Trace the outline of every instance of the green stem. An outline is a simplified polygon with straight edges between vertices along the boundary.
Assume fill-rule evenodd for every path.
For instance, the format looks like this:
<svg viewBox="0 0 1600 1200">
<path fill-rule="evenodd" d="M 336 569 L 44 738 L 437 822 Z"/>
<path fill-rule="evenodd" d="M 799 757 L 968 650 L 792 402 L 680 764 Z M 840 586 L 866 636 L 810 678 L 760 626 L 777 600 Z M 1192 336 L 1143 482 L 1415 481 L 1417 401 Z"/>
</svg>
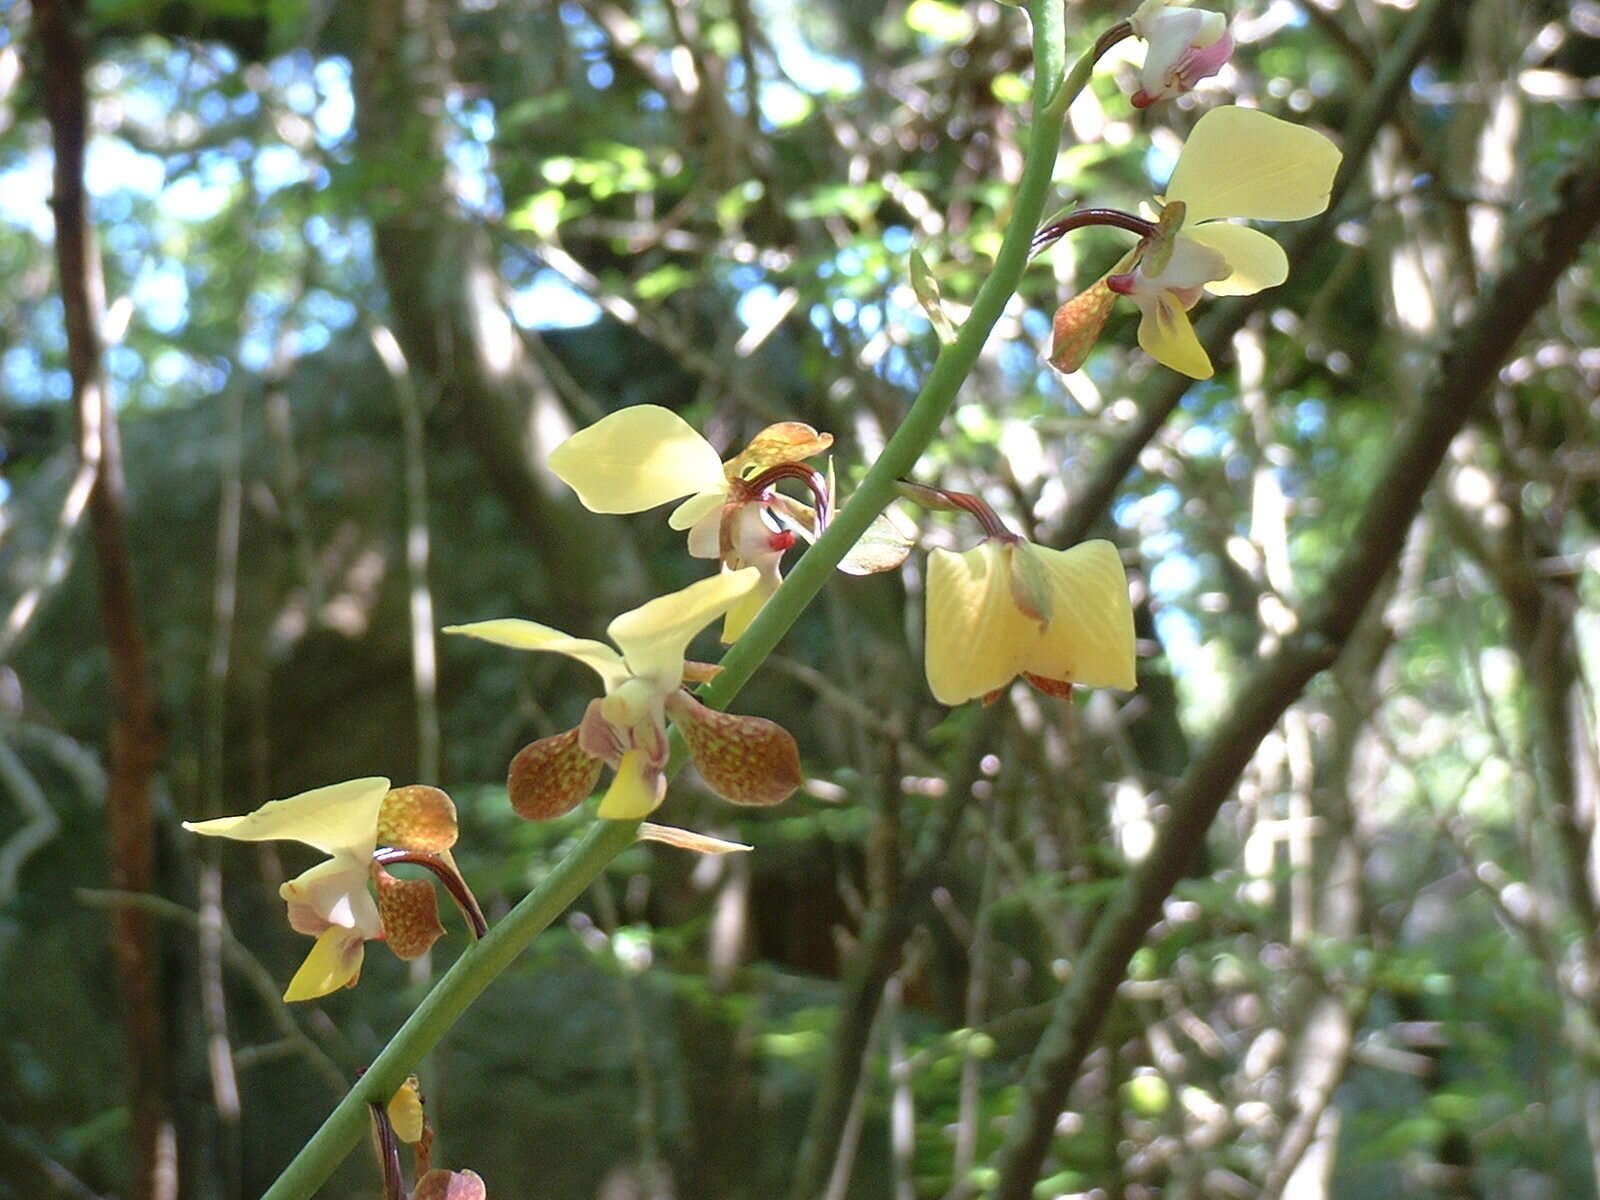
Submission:
<svg viewBox="0 0 1600 1200">
<path fill-rule="evenodd" d="M 1059 86 L 1064 63 L 1063 0 L 1030 0 L 1036 69 L 1033 87 L 1034 120 L 1025 167 L 999 253 L 956 340 L 944 346 L 910 410 L 858 488 L 722 662 L 723 672 L 701 693 L 708 704 L 721 708 L 734 697 L 830 578 L 839 562 L 896 495 L 896 479 L 910 473 L 943 421 L 1022 276 L 1051 184 L 1066 109 L 1090 78 L 1097 57 L 1115 40 L 1113 30 L 1080 59 Z M 369 1068 L 265 1194 L 262 1200 L 308 1200 L 361 1137 L 367 1127 L 369 1102 L 387 1102 L 420 1058 L 429 1052 L 484 989 L 635 839 L 638 822 L 597 820 L 551 874 L 446 972 Z"/>
<path fill-rule="evenodd" d="M 617 854 L 634 842 L 638 822 L 595 821 L 576 846 L 537 887 L 452 965 L 264 1196 L 262 1200 L 309 1200 L 367 1130 L 369 1103 L 388 1103 L 416 1063 L 437 1044 L 481 992 L 513 962 L 535 936 L 561 914 Z"/>
</svg>

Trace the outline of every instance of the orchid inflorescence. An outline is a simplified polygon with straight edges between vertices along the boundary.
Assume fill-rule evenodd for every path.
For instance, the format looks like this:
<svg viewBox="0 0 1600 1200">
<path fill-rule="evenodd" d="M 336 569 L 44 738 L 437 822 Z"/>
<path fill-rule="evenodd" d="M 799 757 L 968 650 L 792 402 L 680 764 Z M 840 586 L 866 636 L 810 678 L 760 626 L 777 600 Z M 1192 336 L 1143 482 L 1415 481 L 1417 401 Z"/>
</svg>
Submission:
<svg viewBox="0 0 1600 1200">
<path fill-rule="evenodd" d="M 717 573 L 626 611 L 605 627 L 612 646 L 516 617 L 450 625 L 445 631 L 523 651 L 557 653 L 592 668 L 603 686 L 573 728 L 532 740 L 511 758 L 506 785 L 513 811 L 535 822 L 567 815 L 592 795 L 607 767 L 612 774 L 596 808 L 599 820 L 635 823 L 636 837 L 711 855 L 750 849 L 745 845 L 643 820 L 664 802 L 673 762 L 674 732 L 708 789 L 736 805 L 772 805 L 786 800 L 802 783 L 799 749 L 791 734 L 772 721 L 710 708 L 687 689 L 713 679 L 719 669 L 687 658 L 692 640 L 721 617 L 723 643 L 736 642 L 781 588 L 784 554 L 821 536 L 838 507 L 831 464 L 815 465 L 833 446 L 833 436 L 798 421 L 772 423 L 726 460 L 680 414 L 649 404 L 622 408 L 572 435 L 548 455 L 548 466 L 594 513 L 635 514 L 677 500 L 667 524 L 686 533 L 689 556 L 717 562 Z M 1289 258 L 1270 236 L 1231 220 L 1301 220 L 1327 208 L 1341 154 L 1323 135 L 1252 109 L 1220 105 L 1197 119 L 1162 195 L 1143 214 L 1084 207 L 1047 223 L 1032 239 L 1037 253 L 1076 229 L 1099 224 L 1134 234 L 1138 241 L 1110 270 L 1056 311 L 1048 362 L 1065 373 L 1083 367 L 1118 295 L 1139 307 L 1138 344 L 1159 363 L 1198 380 L 1214 370 L 1186 315 L 1202 294 L 1247 295 L 1285 282 Z M 928 687 L 940 704 L 991 703 L 1020 678 L 1047 695 L 1066 698 L 1079 686 L 1131 690 L 1137 685 L 1133 616 L 1122 558 L 1113 542 L 1095 539 L 1058 551 L 1017 535 L 981 496 L 902 480 L 902 498 L 977 519 L 984 536 L 967 550 L 932 549 L 926 569 L 925 669 Z M 457 835 L 454 804 L 437 788 L 371 777 L 303 792 L 243 815 L 185 824 L 195 833 L 249 841 L 296 839 L 330 856 L 280 887 L 292 929 L 317 939 L 284 996 L 304 1001 L 356 984 L 367 940 L 383 940 L 403 959 L 421 955 L 442 933 L 432 883 L 392 876 L 397 863 L 423 867 L 442 881 L 476 937 L 485 931 L 483 915 L 449 853 Z M 1139 109 L 1188 91 L 1224 66 L 1234 48 L 1225 17 L 1172 0 L 1146 0 L 1095 43 L 1095 56 L 1126 36 L 1148 43 L 1132 104 Z M 428 1132 L 413 1079 L 388 1105 L 371 1105 L 390 1195 L 405 1200 L 397 1146 L 417 1145 L 415 1200 L 483 1197 L 478 1176 L 430 1169 Z M 896 569 L 907 558 L 916 538 L 879 503 L 865 532 L 838 561 L 838 569 L 855 576 Z M 913 289 L 947 342 L 955 333 L 922 258 L 914 256 Z"/>
</svg>

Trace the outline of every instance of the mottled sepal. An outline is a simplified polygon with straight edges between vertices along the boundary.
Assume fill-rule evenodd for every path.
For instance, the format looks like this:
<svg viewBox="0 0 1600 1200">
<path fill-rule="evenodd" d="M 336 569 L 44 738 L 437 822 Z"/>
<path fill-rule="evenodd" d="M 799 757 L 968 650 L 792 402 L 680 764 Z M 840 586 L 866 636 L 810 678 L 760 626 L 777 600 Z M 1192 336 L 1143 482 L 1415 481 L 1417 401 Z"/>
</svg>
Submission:
<svg viewBox="0 0 1600 1200">
<path fill-rule="evenodd" d="M 797 746 L 792 736 L 777 723 L 761 718 L 731 714 L 707 707 L 681 691 L 668 700 L 668 713 L 683 735 L 693 763 L 712 790 L 733 803 L 748 805 L 774 805 L 788 798 L 802 782 Z"/>
<path fill-rule="evenodd" d="M 455 806 L 447 794 L 438 788 L 424 785 L 409 785 L 389 790 L 379 811 L 377 844 L 415 851 L 433 853 L 448 849 L 455 844 L 458 834 Z"/>
<path fill-rule="evenodd" d="M 887 510 L 876 518 L 839 563 L 837 569 L 845 573 L 858 576 L 874 574 L 898 568 L 908 556 L 916 541 L 916 533 L 892 510 Z"/>
<path fill-rule="evenodd" d="M 384 939 L 396 956 L 404 960 L 413 959 L 425 953 L 444 932 L 438 916 L 436 893 L 431 880 L 399 880 L 381 867 L 375 866 L 373 874 L 377 887 L 377 902 L 382 922 Z"/>
<path fill-rule="evenodd" d="M 724 471 L 729 479 L 748 478 L 774 466 L 801 462 L 828 449 L 833 443 L 833 435 L 822 433 L 802 422 L 787 421 L 773 424 L 760 431 L 739 454 L 724 463 Z"/>
<path fill-rule="evenodd" d="M 579 729 L 575 729 L 528 744 L 512 758 L 508 771 L 507 788 L 514 811 L 524 819 L 538 821 L 553 819 L 571 811 L 592 793 L 599 778 L 602 762 L 579 746 Z"/>
<path fill-rule="evenodd" d="M 1080 369 L 1097 342 L 1114 304 L 1115 295 L 1107 285 L 1104 277 L 1059 307 L 1052 320 L 1052 347 L 1049 360 L 1051 366 L 1065 374 Z"/>
</svg>

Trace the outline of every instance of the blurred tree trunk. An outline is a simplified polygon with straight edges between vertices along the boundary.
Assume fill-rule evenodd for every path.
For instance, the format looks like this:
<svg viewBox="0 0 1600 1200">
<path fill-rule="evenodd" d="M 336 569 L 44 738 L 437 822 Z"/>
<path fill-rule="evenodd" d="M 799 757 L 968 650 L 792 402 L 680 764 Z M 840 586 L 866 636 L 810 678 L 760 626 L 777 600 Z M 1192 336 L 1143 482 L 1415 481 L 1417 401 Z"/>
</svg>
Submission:
<svg viewBox="0 0 1600 1200">
<path fill-rule="evenodd" d="M 42 0 L 36 7 L 37 31 L 44 64 L 43 82 L 54 147 L 53 202 L 59 282 L 68 349 L 79 454 L 97 472 L 87 507 L 98 578 L 100 616 L 109 655 L 112 712 L 105 803 L 110 886 L 118 891 L 149 892 L 154 878 L 154 840 L 150 806 L 150 780 L 159 751 L 154 702 L 126 542 L 123 477 L 118 429 L 104 377 L 100 328 L 105 291 L 88 215 L 84 181 L 84 160 L 88 129 L 83 30 L 87 14 L 82 0 Z M 130 1086 L 134 1151 L 132 1196 L 137 1200 L 162 1200 L 176 1195 L 176 1149 L 164 1094 L 166 1076 L 158 972 L 159 943 L 149 917 L 133 906 L 121 906 L 112 917 L 113 955 L 125 1038 L 125 1077 Z"/>
<path fill-rule="evenodd" d="M 545 455 L 573 430 L 557 394 L 532 356 L 511 318 L 489 238 L 463 211 L 447 151 L 452 133 L 446 107 L 454 85 L 448 7 L 434 0 L 375 0 L 365 7 L 364 45 L 353 59 L 358 106 L 356 129 L 378 259 L 393 313 L 395 331 L 408 360 L 434 390 L 542 560 L 553 603 L 566 615 L 594 617 L 637 587 L 637 564 L 624 557 L 616 525 L 586 512 L 543 465 Z"/>
</svg>

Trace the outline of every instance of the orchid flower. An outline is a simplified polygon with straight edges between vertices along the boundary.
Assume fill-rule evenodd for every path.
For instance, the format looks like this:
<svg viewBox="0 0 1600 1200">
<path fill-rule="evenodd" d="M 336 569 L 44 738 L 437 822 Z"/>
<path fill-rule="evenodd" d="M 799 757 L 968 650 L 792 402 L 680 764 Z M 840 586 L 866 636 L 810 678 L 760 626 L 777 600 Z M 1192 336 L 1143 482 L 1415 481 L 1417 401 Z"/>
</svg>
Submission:
<svg viewBox="0 0 1600 1200">
<path fill-rule="evenodd" d="M 1140 88 L 1130 99 L 1135 108 L 1143 108 L 1191 90 L 1200 79 L 1216 74 L 1231 56 L 1233 45 L 1225 17 L 1221 13 L 1186 8 L 1186 0 L 1143 0 L 1128 21 L 1135 36 L 1148 42 L 1147 54 L 1139 75 Z"/>
<path fill-rule="evenodd" d="M 545 820 L 569 812 L 592 792 L 604 763 L 616 772 L 599 808 L 599 817 L 616 820 L 640 819 L 656 809 L 665 795 L 668 748 L 666 721 L 671 720 L 683 735 L 692 760 L 711 789 L 736 804 L 767 805 L 784 801 L 801 782 L 794 738 L 771 721 L 709 709 L 684 691 L 687 645 L 701 629 L 733 608 L 759 583 L 760 570 L 746 567 L 703 580 L 618 616 L 606 629 L 617 650 L 600 642 L 574 638 L 529 620 L 501 619 L 448 627 L 444 630 L 518 649 L 555 652 L 585 663 L 601 677 L 606 695 L 591 702 L 577 728 L 530 743 L 511 760 L 507 785 L 514 809 L 526 819 Z"/>
<path fill-rule="evenodd" d="M 292 928 L 317 940 L 285 992 L 286 1001 L 310 1000 L 358 982 L 366 940 L 382 938 L 396 955 L 406 960 L 423 954 L 442 933 L 433 885 L 427 881 L 397 879 L 384 869 L 383 863 L 407 862 L 429 868 L 443 880 L 478 935 L 484 931 L 483 918 L 448 854 L 457 837 L 455 807 L 440 789 L 419 785 L 391 788 L 388 778 L 369 777 L 326 786 L 268 803 L 247 814 L 183 824 L 190 832 L 245 841 L 297 840 L 332 856 L 279 887 Z M 376 884 L 376 902 L 368 884 Z"/>
<path fill-rule="evenodd" d="M 931 551 L 926 590 L 925 667 L 930 690 L 941 703 L 953 706 L 981 696 L 986 704 L 1019 675 L 1047 695 L 1066 696 L 1074 685 L 1132 690 L 1136 685 L 1133 620 L 1125 572 L 1115 545 L 1105 540 L 1086 541 L 1063 552 L 1037 545 L 1010 531 L 986 502 L 978 496 L 900 481 L 900 493 L 929 508 L 964 512 L 978 519 L 989 536 L 964 554 L 937 548 Z"/>
<path fill-rule="evenodd" d="M 387 1200 L 407 1200 L 401 1163 L 401 1146 L 412 1146 L 415 1161 L 416 1187 L 409 1192 L 409 1200 L 486 1200 L 486 1187 L 481 1177 L 472 1171 L 452 1171 L 435 1168 L 431 1165 L 434 1130 L 427 1120 L 417 1077 L 413 1075 L 408 1077 L 387 1105 L 374 1102 L 369 1105 L 374 1126 L 375 1140 L 384 1176 L 384 1195 Z"/>
<path fill-rule="evenodd" d="M 552 471 L 572 488 L 591 512 L 634 513 L 686 496 L 668 517 L 671 528 L 687 531 L 690 555 L 720 561 L 725 571 L 751 567 L 758 571 L 757 583 L 726 613 L 721 637 L 725 644 L 736 640 L 781 583 L 780 560 L 799 538 L 810 540 L 826 522 L 830 488 L 820 474 L 803 463 L 832 446 L 833 437 L 801 422 L 781 422 L 766 427 L 737 455 L 723 463 L 715 449 L 676 413 L 654 404 L 624 407 L 572 436 L 551 452 L 547 460 Z M 879 521 L 839 566 L 848 573 L 865 574 L 897 567 L 909 551 L 912 539 L 899 535 L 892 522 Z M 817 502 L 815 509 L 776 491 L 778 481 L 798 478 L 810 488 Z"/>
<path fill-rule="evenodd" d="M 1115 295 L 1129 296 L 1141 309 L 1138 344 L 1160 363 L 1198 380 L 1210 377 L 1215 371 L 1186 314 L 1203 293 L 1221 296 L 1249 295 L 1286 281 L 1289 261 L 1281 247 L 1263 232 L 1224 219 L 1301 220 L 1323 212 L 1342 156 L 1328 137 L 1253 109 L 1225 105 L 1203 114 L 1186 141 L 1168 185 L 1159 223 L 1111 210 L 1085 210 L 1052 223 L 1035 237 L 1036 248 L 1086 224 L 1105 224 L 1139 233 L 1142 242 L 1107 276 L 1062 306 L 1055 315 L 1051 364 L 1066 372 L 1079 367 L 1101 329 Z"/>
<path fill-rule="evenodd" d="M 1073 685 L 1131 690 L 1136 686 L 1133 623 L 1125 573 L 1116 546 L 1105 540 L 1086 541 L 1063 552 L 1020 540 L 989 539 L 961 554 L 937 548 L 931 552 L 927 588 L 925 667 L 930 690 L 941 703 L 954 706 L 976 697 L 991 697 L 1020 675 L 1045 694 L 1065 695 Z"/>
</svg>

